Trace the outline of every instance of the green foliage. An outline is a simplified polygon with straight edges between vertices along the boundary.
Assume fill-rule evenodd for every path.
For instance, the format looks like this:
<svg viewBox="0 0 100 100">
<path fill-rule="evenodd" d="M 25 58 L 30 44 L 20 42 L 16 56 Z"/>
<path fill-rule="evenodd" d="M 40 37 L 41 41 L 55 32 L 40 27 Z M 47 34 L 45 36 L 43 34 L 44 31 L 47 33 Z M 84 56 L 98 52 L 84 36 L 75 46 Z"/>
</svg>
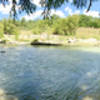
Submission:
<svg viewBox="0 0 100 100">
<path fill-rule="evenodd" d="M 72 15 L 74 16 L 69 16 L 67 19 L 67 27 L 69 35 L 75 35 L 76 29 L 77 31 L 79 21 L 79 17 L 76 15 Z"/>
<path fill-rule="evenodd" d="M 33 34 L 37 34 L 46 33 L 44 32 L 48 33 L 48 29 L 50 28 L 52 23 L 50 23 L 52 22 L 48 19 L 44 20 L 39 20 L 36 22 L 34 27 L 33 28 Z"/>
<path fill-rule="evenodd" d="M 19 34 L 18 28 L 16 26 L 13 21 L 14 20 L 8 19 L 9 20 L 4 19 L 3 21 L 4 27 L 4 34 L 15 35 Z"/>
<path fill-rule="evenodd" d="M 57 17 L 59 16 L 54 15 L 50 18 L 52 19 L 39 20 L 35 23 L 35 27 L 33 27 L 33 34 L 38 34 L 45 33 L 49 34 L 64 35 L 71 35 L 75 34 L 76 28 L 77 30 L 78 22 L 79 17 L 75 15 L 73 16 L 69 16 L 68 18 L 64 18 L 64 19 Z"/>
<path fill-rule="evenodd" d="M 80 17 L 79 22 L 79 27 L 89 27 L 100 28 L 100 19 L 98 18 L 94 18 L 90 16 L 82 15 L 78 16 Z"/>
<path fill-rule="evenodd" d="M 64 35 L 74 35 L 76 31 L 78 23 L 78 16 L 74 15 L 75 16 L 70 16 L 64 19 L 59 19 L 53 26 L 54 29 L 53 34 Z"/>
<path fill-rule="evenodd" d="M 38 20 L 32 21 L 34 20 L 27 21 L 24 19 L 20 20 L 16 20 L 14 23 L 13 20 L 9 19 L 4 19 L 4 20 L 0 22 L 0 35 L 3 36 L 3 32 L 5 34 L 14 35 L 16 36 L 16 40 L 17 39 L 20 32 L 18 31 L 25 30 L 23 31 L 27 30 L 33 33 L 34 34 L 41 34 L 45 33 L 48 34 L 63 35 L 70 35 L 68 36 L 75 35 L 76 33 L 76 31 L 78 27 L 87 27 L 100 28 L 100 19 L 98 18 L 94 18 L 89 16 L 83 15 L 75 15 L 69 16 L 65 18 L 60 18 L 59 16 L 55 15 L 51 16 L 51 19 L 46 18 L 45 20 Z"/>
<path fill-rule="evenodd" d="M 24 27 L 27 25 L 26 22 L 25 18 L 22 18 L 20 22 L 20 25 Z"/>
<path fill-rule="evenodd" d="M 4 33 L 4 27 L 1 21 L 0 24 L 0 38 L 2 38 Z"/>
</svg>

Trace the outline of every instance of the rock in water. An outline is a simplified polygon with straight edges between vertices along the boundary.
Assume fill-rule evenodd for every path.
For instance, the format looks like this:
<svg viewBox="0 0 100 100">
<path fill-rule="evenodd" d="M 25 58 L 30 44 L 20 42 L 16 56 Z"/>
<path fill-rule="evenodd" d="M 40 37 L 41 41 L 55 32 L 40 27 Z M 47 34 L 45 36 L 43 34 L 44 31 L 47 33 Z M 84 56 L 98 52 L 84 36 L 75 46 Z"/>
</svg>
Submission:
<svg viewBox="0 0 100 100">
<path fill-rule="evenodd" d="M 0 51 L 0 53 L 7 53 L 4 51 Z"/>
</svg>

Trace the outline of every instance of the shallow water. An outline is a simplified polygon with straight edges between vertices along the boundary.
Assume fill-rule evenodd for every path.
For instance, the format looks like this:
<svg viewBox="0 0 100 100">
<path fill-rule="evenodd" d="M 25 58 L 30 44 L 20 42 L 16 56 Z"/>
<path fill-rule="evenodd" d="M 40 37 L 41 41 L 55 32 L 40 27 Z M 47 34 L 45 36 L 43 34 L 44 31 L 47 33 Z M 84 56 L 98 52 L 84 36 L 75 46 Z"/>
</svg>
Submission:
<svg viewBox="0 0 100 100">
<path fill-rule="evenodd" d="M 100 100 L 100 54 L 99 50 L 100 48 L 92 47 L 94 48 L 82 48 L 76 47 L 72 48 L 72 47 L 68 48 L 56 47 L 58 48 L 50 47 L 32 47 L 28 46 L 26 47 L 10 47 L 8 48 L 4 47 L 0 47 L 0 51 L 7 51 L 4 53 L 0 53 L 0 99 L 1 97 L 2 96 L 13 96 L 19 100 Z M 8 98 L 6 97 L 7 98 L 3 100 L 8 100 Z"/>
</svg>

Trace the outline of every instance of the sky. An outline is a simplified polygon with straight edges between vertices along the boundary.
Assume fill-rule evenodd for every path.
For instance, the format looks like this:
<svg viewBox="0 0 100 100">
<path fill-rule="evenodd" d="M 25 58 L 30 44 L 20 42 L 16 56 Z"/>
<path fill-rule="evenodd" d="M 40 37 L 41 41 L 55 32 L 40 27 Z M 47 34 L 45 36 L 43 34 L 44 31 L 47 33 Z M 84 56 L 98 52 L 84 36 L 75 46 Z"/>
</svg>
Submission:
<svg viewBox="0 0 100 100">
<path fill-rule="evenodd" d="M 84 14 L 88 16 L 98 17 L 99 19 L 100 15 L 100 12 L 99 14 L 100 10 L 100 0 L 97 1 L 99 2 L 94 2 L 89 12 L 86 12 L 86 8 L 80 9 L 78 9 L 74 6 L 70 4 L 65 4 L 63 5 L 59 8 L 55 10 L 56 9 L 51 9 L 51 15 L 55 14 L 61 17 L 62 18 L 64 18 L 69 15 L 78 14 Z M 38 6 L 37 10 L 33 13 L 29 15 L 28 15 L 24 13 L 18 15 L 18 19 L 26 18 L 24 19 L 28 20 L 33 20 L 37 19 L 42 18 L 41 14 L 43 11 L 39 3 L 41 1 L 39 0 L 34 0 L 33 2 Z M 7 18 L 9 17 L 9 13 L 12 5 L 13 4 L 9 3 L 10 4 L 5 7 L 1 4 L 0 5 L 0 19 Z"/>
</svg>

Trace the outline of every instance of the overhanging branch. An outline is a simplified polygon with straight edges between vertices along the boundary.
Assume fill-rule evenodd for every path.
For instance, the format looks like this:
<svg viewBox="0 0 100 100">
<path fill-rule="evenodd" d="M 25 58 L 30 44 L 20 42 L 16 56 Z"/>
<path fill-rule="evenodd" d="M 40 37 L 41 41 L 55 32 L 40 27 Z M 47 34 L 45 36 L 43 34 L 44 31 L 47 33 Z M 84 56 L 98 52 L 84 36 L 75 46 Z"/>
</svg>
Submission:
<svg viewBox="0 0 100 100">
<path fill-rule="evenodd" d="M 92 0 L 90 0 L 89 5 L 87 11 L 87 13 L 90 9 L 92 5 Z"/>
</svg>

